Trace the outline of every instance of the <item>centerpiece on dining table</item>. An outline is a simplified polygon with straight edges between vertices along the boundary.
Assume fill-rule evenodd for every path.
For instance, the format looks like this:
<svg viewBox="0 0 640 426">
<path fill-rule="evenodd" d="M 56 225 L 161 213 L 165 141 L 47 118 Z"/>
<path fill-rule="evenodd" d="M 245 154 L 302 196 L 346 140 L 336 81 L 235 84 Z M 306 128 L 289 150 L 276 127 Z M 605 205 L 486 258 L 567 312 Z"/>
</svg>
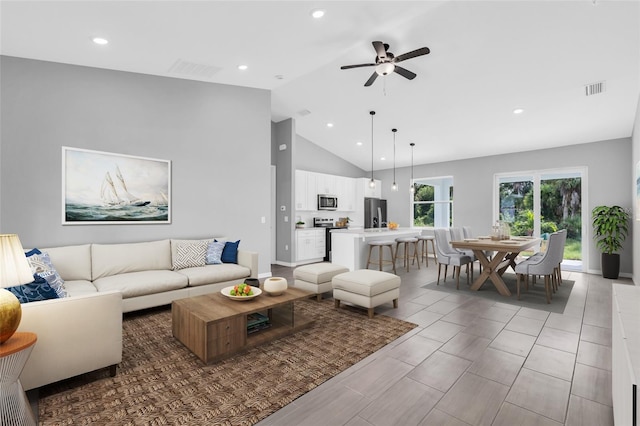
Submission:
<svg viewBox="0 0 640 426">
<path fill-rule="evenodd" d="M 504 240 L 510 240 L 510 227 L 508 223 L 504 221 L 496 221 L 496 224 L 492 226 L 491 236 L 491 240 L 497 241 Z"/>
</svg>

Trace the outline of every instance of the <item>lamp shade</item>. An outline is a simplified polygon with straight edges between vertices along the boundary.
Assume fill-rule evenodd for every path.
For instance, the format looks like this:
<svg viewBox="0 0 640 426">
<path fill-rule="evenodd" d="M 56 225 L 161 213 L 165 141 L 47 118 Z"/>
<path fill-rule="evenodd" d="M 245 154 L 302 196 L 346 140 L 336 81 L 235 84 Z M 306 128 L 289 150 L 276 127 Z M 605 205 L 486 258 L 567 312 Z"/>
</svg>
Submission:
<svg viewBox="0 0 640 426">
<path fill-rule="evenodd" d="M 0 288 L 10 287 L 26 283 L 33 282 L 33 274 L 25 255 L 24 250 L 17 234 L 2 234 L 0 237 Z"/>
</svg>

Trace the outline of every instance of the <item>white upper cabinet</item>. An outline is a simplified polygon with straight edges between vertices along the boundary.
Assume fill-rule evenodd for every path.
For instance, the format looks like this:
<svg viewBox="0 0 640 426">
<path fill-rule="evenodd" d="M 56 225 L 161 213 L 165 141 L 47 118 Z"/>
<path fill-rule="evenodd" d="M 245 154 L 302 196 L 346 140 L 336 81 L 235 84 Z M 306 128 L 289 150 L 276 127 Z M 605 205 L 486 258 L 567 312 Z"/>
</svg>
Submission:
<svg viewBox="0 0 640 426">
<path fill-rule="evenodd" d="M 316 184 L 317 180 L 316 175 L 317 174 L 301 170 L 295 170 L 295 209 L 299 211 L 317 211 L 317 199 Z"/>
<path fill-rule="evenodd" d="M 295 210 L 300 211 L 317 211 L 317 194 L 335 195 L 338 199 L 338 211 L 352 212 L 356 210 L 356 200 L 358 179 L 347 177 L 311 172 L 302 170 L 295 170 Z"/>
</svg>

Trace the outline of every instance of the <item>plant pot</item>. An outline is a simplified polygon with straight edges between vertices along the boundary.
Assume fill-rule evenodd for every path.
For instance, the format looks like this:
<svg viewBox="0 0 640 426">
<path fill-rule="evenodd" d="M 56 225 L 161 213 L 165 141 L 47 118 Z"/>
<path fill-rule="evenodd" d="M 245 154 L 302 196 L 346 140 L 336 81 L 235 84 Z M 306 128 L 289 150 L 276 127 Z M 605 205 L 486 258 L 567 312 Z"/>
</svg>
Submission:
<svg viewBox="0 0 640 426">
<path fill-rule="evenodd" d="M 619 277 L 620 263 L 620 255 L 616 253 L 610 254 L 602 253 L 601 260 L 602 274 L 603 278 L 613 279 L 617 279 Z"/>
</svg>

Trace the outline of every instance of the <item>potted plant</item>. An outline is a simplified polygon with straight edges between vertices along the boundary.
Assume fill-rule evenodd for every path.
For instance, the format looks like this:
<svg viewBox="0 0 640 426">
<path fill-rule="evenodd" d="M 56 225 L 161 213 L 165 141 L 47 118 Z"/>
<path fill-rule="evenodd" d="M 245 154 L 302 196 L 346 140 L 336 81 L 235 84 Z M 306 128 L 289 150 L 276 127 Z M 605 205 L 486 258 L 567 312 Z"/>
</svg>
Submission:
<svg viewBox="0 0 640 426">
<path fill-rule="evenodd" d="M 596 206 L 592 211 L 592 223 L 594 230 L 594 237 L 597 246 L 602 252 L 602 274 L 604 278 L 617 279 L 619 275 L 620 263 L 620 255 L 616 252 L 620 250 L 625 239 L 628 234 L 628 229 L 629 215 L 621 206 Z"/>
<path fill-rule="evenodd" d="M 304 228 L 305 222 L 301 221 L 297 221 L 296 224 L 296 228 L 300 229 L 303 228 Z"/>
</svg>

